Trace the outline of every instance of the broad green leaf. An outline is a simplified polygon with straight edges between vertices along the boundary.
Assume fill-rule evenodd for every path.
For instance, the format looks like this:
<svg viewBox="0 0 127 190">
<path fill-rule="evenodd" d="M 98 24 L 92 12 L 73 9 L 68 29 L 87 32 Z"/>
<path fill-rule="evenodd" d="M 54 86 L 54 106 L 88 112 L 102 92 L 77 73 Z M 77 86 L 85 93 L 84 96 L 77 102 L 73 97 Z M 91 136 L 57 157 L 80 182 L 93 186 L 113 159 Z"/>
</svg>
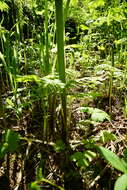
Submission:
<svg viewBox="0 0 127 190">
<path fill-rule="evenodd" d="M 127 173 L 127 169 L 124 164 L 123 164 L 121 160 L 116 154 L 105 148 L 101 146 L 98 146 L 99 151 L 101 152 L 104 157 L 111 165 L 111 166 L 120 171 L 124 173 Z"/>
<path fill-rule="evenodd" d="M 109 115 L 105 112 L 101 110 L 95 108 L 91 116 L 91 119 L 94 121 L 103 122 L 105 119 L 110 120 L 110 119 Z"/>
<path fill-rule="evenodd" d="M 36 75 L 25 75 L 23 76 L 17 76 L 16 81 L 19 82 L 29 82 L 34 81 L 39 82 L 42 80 Z"/>
<path fill-rule="evenodd" d="M 4 157 L 7 152 L 12 153 L 16 151 L 18 147 L 20 138 L 20 135 L 19 135 L 15 132 L 9 129 L 8 129 L 2 137 L 2 143 L 0 145 L 0 157 Z"/>
<path fill-rule="evenodd" d="M 127 190 L 127 174 L 123 174 L 125 175 L 120 176 L 115 183 L 114 190 Z"/>
<path fill-rule="evenodd" d="M 3 137 L 3 141 L 6 142 L 3 144 L 7 143 L 8 145 L 8 151 L 13 153 L 18 147 L 20 138 L 20 135 L 13 131 L 9 129 L 8 129 L 4 135 Z"/>
<path fill-rule="evenodd" d="M 82 112 L 86 112 L 90 114 L 91 114 L 91 119 L 94 121 L 99 122 L 103 122 L 105 119 L 110 120 L 110 116 L 105 112 L 104 111 L 97 108 L 87 107 L 81 107 L 77 109 Z"/>
</svg>

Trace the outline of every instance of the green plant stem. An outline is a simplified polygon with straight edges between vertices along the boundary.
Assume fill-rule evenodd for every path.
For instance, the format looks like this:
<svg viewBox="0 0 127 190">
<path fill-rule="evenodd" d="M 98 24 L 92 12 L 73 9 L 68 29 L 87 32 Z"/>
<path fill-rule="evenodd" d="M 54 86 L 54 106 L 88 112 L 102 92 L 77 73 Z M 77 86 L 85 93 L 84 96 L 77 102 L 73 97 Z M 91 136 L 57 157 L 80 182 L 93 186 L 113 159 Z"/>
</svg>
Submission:
<svg viewBox="0 0 127 190">
<path fill-rule="evenodd" d="M 55 0 L 56 17 L 56 32 L 57 48 L 57 61 L 58 65 L 59 79 L 64 83 L 66 83 L 65 72 L 65 65 L 64 48 L 64 19 L 63 4 L 63 0 Z M 63 141 L 66 143 L 67 136 L 66 131 L 66 93 L 65 88 L 61 95 L 62 103 L 62 108 L 63 112 L 62 117 L 62 133 Z"/>
<path fill-rule="evenodd" d="M 45 54 L 45 73 L 46 75 L 49 74 L 49 46 L 48 31 L 48 2 L 49 1 L 45 0 L 45 47 L 46 45 Z"/>
<path fill-rule="evenodd" d="M 111 71 L 110 83 L 109 81 L 110 85 L 109 83 L 109 111 L 111 115 L 112 109 L 112 101 L 113 87 L 113 71 Z M 113 24 L 113 39 L 111 51 L 111 59 L 112 67 L 116 66 L 115 65 L 114 56 L 115 56 L 114 51 L 115 46 L 114 43 L 115 38 L 114 35 L 114 21 Z"/>
<path fill-rule="evenodd" d="M 63 8 L 63 0 L 55 0 L 56 12 L 56 29 L 57 45 L 57 49 L 58 63 L 59 77 L 61 81 L 65 83 L 65 66 L 64 51 L 64 21 L 63 17 L 64 19 Z"/>
</svg>

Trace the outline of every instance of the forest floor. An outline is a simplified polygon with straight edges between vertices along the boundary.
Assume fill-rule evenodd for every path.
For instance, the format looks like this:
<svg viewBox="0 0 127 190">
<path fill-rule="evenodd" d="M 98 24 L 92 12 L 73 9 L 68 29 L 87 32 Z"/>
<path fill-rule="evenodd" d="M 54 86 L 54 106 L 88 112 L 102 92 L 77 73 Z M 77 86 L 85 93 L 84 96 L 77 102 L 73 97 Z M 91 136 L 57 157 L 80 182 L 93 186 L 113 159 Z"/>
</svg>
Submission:
<svg viewBox="0 0 127 190">
<path fill-rule="evenodd" d="M 8 154 L 6 157 L 6 163 L 1 161 L 0 176 L 1 181 L 4 174 L 4 172 L 9 176 L 10 186 L 15 190 L 19 187 L 25 190 L 28 188 L 26 182 L 29 183 L 36 180 L 35 175 L 39 162 L 40 158 L 38 157 L 40 151 L 43 152 L 44 159 L 45 163 L 45 175 L 47 179 L 55 184 L 63 185 L 65 177 L 61 168 L 62 168 L 65 160 L 62 158 L 64 155 L 58 151 L 55 152 L 52 147 L 52 141 L 45 144 L 41 141 L 40 128 L 36 127 L 42 122 L 39 111 L 37 111 L 32 116 L 27 112 L 17 125 L 16 121 L 14 116 L 9 117 L 7 122 L 8 127 L 13 130 L 19 133 L 26 138 L 35 140 L 28 143 L 28 144 L 23 142 L 20 148 L 16 154 Z M 95 142 L 100 145 L 103 144 L 111 150 L 121 156 L 124 150 L 127 146 L 127 120 L 123 113 L 121 103 L 117 98 L 113 97 L 112 106 L 112 117 L 111 121 L 104 121 L 101 123 L 92 124 L 86 122 L 85 125 L 78 125 L 79 121 L 83 120 L 85 121 L 89 116 L 85 113 L 78 113 L 77 109 L 80 105 L 80 101 L 78 102 L 74 101 L 72 105 L 72 109 L 71 122 L 70 127 L 68 131 L 68 137 L 69 143 L 71 147 L 71 152 L 68 152 L 68 154 L 72 154 L 72 153 L 85 150 L 87 146 L 84 146 L 85 142 L 89 146 L 90 146 L 89 142 L 94 139 Z M 82 187 L 77 187 L 80 189 L 87 189 L 91 190 L 95 189 L 100 190 L 104 189 L 104 190 L 108 189 L 109 190 L 113 188 L 114 182 L 116 179 L 116 171 L 112 170 L 108 164 L 102 159 L 97 160 L 96 157 L 90 164 L 87 168 L 82 169 L 76 166 L 71 163 L 69 168 L 75 167 L 82 177 L 83 185 Z M 103 98 L 100 102 L 92 102 L 92 107 L 102 108 L 102 110 L 109 109 L 107 105 L 105 109 L 105 106 L 108 101 L 107 98 Z M 108 136 L 106 140 L 104 139 L 105 142 L 100 143 L 100 133 L 103 131 L 107 131 L 110 133 L 115 135 L 115 140 L 111 140 Z M 50 184 L 43 183 L 43 189 L 52 189 Z M 7 184 L 2 184 L 7 190 L 8 184 L 6 180 L 2 182 Z M 73 190 L 77 188 L 76 186 L 74 189 L 75 182 L 73 185 Z M 70 168 L 69 172 L 67 168 L 68 176 L 71 169 Z M 58 187 L 53 187 L 53 189 L 58 189 Z M 1 128 L 1 134 L 4 132 Z"/>
</svg>

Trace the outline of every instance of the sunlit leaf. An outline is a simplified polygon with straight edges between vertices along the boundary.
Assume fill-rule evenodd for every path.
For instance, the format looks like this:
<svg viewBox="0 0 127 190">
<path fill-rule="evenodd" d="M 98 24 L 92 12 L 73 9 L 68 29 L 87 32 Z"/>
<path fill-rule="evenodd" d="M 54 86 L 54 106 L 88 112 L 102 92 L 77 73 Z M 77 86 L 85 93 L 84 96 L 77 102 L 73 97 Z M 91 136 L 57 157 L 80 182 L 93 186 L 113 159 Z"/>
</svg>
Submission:
<svg viewBox="0 0 127 190">
<path fill-rule="evenodd" d="M 85 25 L 81 24 L 80 26 L 81 30 L 86 31 L 84 30 L 89 30 L 89 27 Z"/>
<path fill-rule="evenodd" d="M 127 188 L 127 174 L 123 174 L 125 175 L 120 176 L 115 183 L 114 190 L 126 190 Z"/>
<path fill-rule="evenodd" d="M 19 82 L 24 82 L 27 83 L 25 82 L 37 81 L 35 82 L 39 82 L 42 80 L 36 75 L 26 75 L 22 76 L 17 76 L 16 81 Z"/>
<path fill-rule="evenodd" d="M 36 9 L 36 14 L 39 15 L 43 15 L 44 14 L 44 10 L 38 11 Z"/>
<path fill-rule="evenodd" d="M 105 119 L 110 120 L 110 116 L 105 112 L 99 109 L 95 108 L 91 116 L 91 119 L 94 121 L 103 122 Z"/>
<path fill-rule="evenodd" d="M 4 1 L 0 1 L 0 11 L 4 12 L 2 11 L 8 11 L 9 7 Z"/>
<path fill-rule="evenodd" d="M 105 49 L 105 47 L 103 46 L 97 46 L 99 50 L 104 51 Z"/>
<path fill-rule="evenodd" d="M 96 8 L 102 6 L 106 5 L 105 4 L 105 1 L 103 0 L 95 0 L 89 3 L 89 5 L 90 8 Z"/>
<path fill-rule="evenodd" d="M 97 108 L 87 107 L 82 107 L 78 108 L 78 111 L 82 112 L 86 112 L 90 114 L 91 114 L 91 119 L 94 121 L 99 122 L 103 122 L 105 119 L 110 120 L 110 116 L 105 112 L 104 111 Z"/>
<path fill-rule="evenodd" d="M 10 108 L 12 108 L 10 109 L 14 108 L 14 104 L 11 99 L 7 98 L 6 101 L 7 106 L 5 107 Z"/>
<path fill-rule="evenodd" d="M 104 157 L 111 165 L 111 166 L 120 171 L 124 173 L 127 173 L 127 169 L 124 164 L 123 164 L 121 160 L 116 154 L 105 148 L 101 146 L 98 146 L 98 150 L 101 152 Z"/>
</svg>

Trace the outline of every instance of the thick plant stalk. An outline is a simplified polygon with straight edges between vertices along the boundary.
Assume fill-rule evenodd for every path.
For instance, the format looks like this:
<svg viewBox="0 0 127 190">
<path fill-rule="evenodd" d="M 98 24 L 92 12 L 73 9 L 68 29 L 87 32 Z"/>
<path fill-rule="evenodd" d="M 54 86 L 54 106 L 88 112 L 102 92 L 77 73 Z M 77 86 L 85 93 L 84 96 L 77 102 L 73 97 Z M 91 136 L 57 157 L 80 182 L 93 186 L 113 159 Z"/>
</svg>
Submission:
<svg viewBox="0 0 127 190">
<path fill-rule="evenodd" d="M 63 6 L 63 0 L 55 0 L 56 14 L 56 30 L 57 44 L 57 48 L 58 64 L 59 76 L 61 81 L 65 83 L 65 67 L 64 52 L 64 21 Z"/>
<path fill-rule="evenodd" d="M 48 2 L 49 1 L 45 0 L 45 47 L 46 45 L 45 54 L 45 73 L 46 75 L 49 74 L 49 47 L 48 32 Z"/>
<path fill-rule="evenodd" d="M 56 32 L 57 48 L 57 59 L 58 65 L 59 79 L 64 83 L 66 82 L 65 75 L 65 65 L 64 48 L 64 21 L 63 4 L 63 0 L 55 0 L 56 17 Z M 66 94 L 65 90 L 64 90 L 61 95 L 62 103 L 62 108 L 63 112 L 62 117 L 62 138 L 65 143 L 67 138 L 66 129 Z"/>
</svg>

